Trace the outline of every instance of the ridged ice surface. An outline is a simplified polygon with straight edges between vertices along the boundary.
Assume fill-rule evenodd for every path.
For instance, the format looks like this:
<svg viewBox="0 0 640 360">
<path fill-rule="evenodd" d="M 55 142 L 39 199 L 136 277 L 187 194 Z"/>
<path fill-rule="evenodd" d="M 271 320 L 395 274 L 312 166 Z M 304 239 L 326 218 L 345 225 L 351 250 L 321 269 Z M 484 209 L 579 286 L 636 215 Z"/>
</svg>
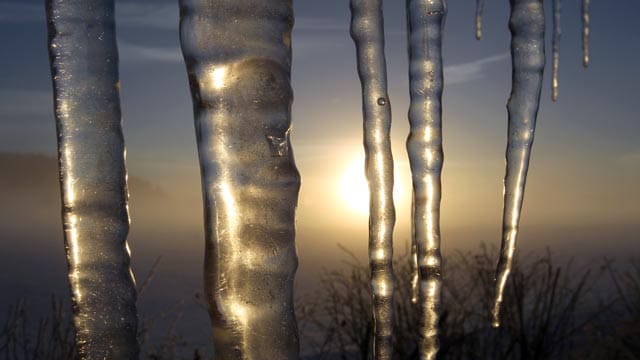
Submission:
<svg viewBox="0 0 640 360">
<path fill-rule="evenodd" d="M 477 40 L 480 40 L 482 37 L 482 21 L 485 3 L 485 0 L 476 0 L 476 7 L 475 28 L 475 35 Z"/>
<path fill-rule="evenodd" d="M 557 101 L 558 97 L 559 81 L 558 77 L 559 71 L 559 54 L 560 50 L 561 30 L 561 12 L 562 0 L 553 0 L 553 28 L 552 51 L 553 66 L 552 71 L 552 100 Z"/>
<path fill-rule="evenodd" d="M 416 241 L 415 230 L 415 224 L 413 220 L 415 215 L 415 195 L 412 191 L 411 216 L 411 248 L 410 259 L 411 281 L 411 302 L 417 305 L 419 296 L 419 278 L 418 255 L 418 250 Z"/>
<path fill-rule="evenodd" d="M 590 0 L 582 0 L 581 10 L 582 12 L 582 38 L 583 60 L 583 66 L 588 67 L 590 60 L 589 48 L 590 26 Z"/>
<path fill-rule="evenodd" d="M 130 266 L 130 256 L 126 240 L 129 228 L 124 142 L 121 126 L 121 115 L 119 99 L 118 58 L 116 44 L 113 0 L 46 0 L 49 35 L 49 50 L 54 91 L 60 176 L 63 207 L 62 212 L 77 343 L 82 359 L 133 359 L 138 357 L 136 301 L 136 292 Z"/>
<path fill-rule="evenodd" d="M 369 260 L 371 275 L 370 279 L 373 298 L 374 331 L 373 336 L 374 359 L 391 359 L 393 354 L 393 308 L 394 278 L 392 265 L 393 251 L 392 237 L 395 220 L 395 211 L 393 201 L 393 163 L 390 140 L 391 110 L 387 90 L 386 62 L 384 52 L 384 32 L 381 0 L 351 0 L 351 36 L 356 44 L 358 71 L 362 87 L 364 124 L 363 122 L 366 163 L 366 173 L 370 192 L 369 242 Z"/>
<path fill-rule="evenodd" d="M 439 346 L 438 342 L 442 277 L 441 273 L 440 228 L 441 176 L 443 161 L 441 118 L 442 114 L 443 71 L 442 64 L 442 36 L 446 12 L 446 3 L 442 0 L 407 0 L 409 41 L 410 103 L 409 115 L 410 129 L 407 145 L 413 181 L 413 240 L 415 245 L 418 270 L 418 306 L 420 310 L 420 329 L 419 355 L 421 359 L 435 359 Z"/>
<path fill-rule="evenodd" d="M 500 257 L 497 268 L 495 297 L 492 312 L 492 325 L 498 327 L 500 323 L 500 307 L 503 300 L 504 289 L 512 267 L 527 175 L 540 99 L 541 88 L 545 61 L 545 50 L 544 45 L 545 23 L 543 0 L 511 0 L 511 11 L 509 26 L 511 32 L 512 88 L 508 104 L 508 141 L 506 153 L 506 172 L 504 184 L 503 230 Z"/>
<path fill-rule="evenodd" d="M 299 355 L 298 335 L 293 306 L 293 279 L 298 264 L 294 239 L 294 219 L 300 182 L 289 140 L 291 116 L 292 90 L 290 85 L 292 10 L 291 0 L 180 0 L 180 37 L 192 95 L 198 151 L 201 169 L 205 224 L 205 255 L 204 284 L 212 325 L 215 352 L 218 359 L 296 359 Z"/>
</svg>

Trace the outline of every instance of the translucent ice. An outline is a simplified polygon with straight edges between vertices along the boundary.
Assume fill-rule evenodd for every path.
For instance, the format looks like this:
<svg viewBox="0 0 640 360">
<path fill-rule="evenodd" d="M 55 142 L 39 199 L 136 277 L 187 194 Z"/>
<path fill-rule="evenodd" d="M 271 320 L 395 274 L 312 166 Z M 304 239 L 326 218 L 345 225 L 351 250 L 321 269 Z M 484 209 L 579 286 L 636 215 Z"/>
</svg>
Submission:
<svg viewBox="0 0 640 360">
<path fill-rule="evenodd" d="M 582 25 L 583 23 L 582 32 L 582 37 L 583 59 L 583 66 L 588 67 L 590 61 L 589 50 L 590 23 L 590 0 L 582 0 L 582 4 L 581 8 L 582 14 Z"/>
<path fill-rule="evenodd" d="M 420 311 L 420 334 L 419 351 L 421 359 L 435 359 L 438 351 L 438 329 L 442 281 L 441 269 L 440 232 L 441 175 L 443 160 L 441 119 L 442 115 L 443 70 L 442 63 L 442 34 L 447 10 L 445 0 L 407 0 L 409 48 L 410 102 L 409 116 L 410 130 L 407 145 L 412 175 L 413 189 L 413 239 L 416 249 L 416 258 L 418 270 L 418 304 Z"/>
<path fill-rule="evenodd" d="M 300 181 L 300 177 L 295 165 L 289 137 L 291 117 L 292 89 L 290 85 L 292 10 L 292 0 L 180 0 L 180 38 L 192 95 L 204 204 L 205 230 L 205 291 L 211 319 L 216 357 L 223 359 L 296 359 L 299 355 L 299 342 L 293 307 L 293 280 L 297 265 L 294 220 Z"/>
<path fill-rule="evenodd" d="M 358 71 L 361 82 L 363 95 L 364 135 L 366 173 L 370 191 L 369 246 L 369 260 L 371 275 L 370 279 L 373 299 L 374 333 L 374 359 L 391 359 L 393 354 L 393 308 L 394 280 L 392 264 L 393 250 L 392 236 L 395 220 L 395 211 L 393 201 L 393 163 L 390 139 L 391 115 L 390 104 L 388 100 L 386 66 L 384 51 L 384 31 L 382 9 L 382 0 L 351 0 L 351 35 L 356 45 Z"/>
<path fill-rule="evenodd" d="M 512 89 L 508 104 L 508 141 L 506 153 L 506 172 L 504 186 L 503 228 L 501 250 L 496 275 L 496 291 L 492 316 L 492 323 L 495 327 L 499 326 L 500 306 L 503 300 L 504 288 L 511 270 L 515 248 L 530 156 L 533 143 L 536 120 L 539 106 L 542 80 L 545 63 L 545 51 L 544 44 L 545 22 L 543 0 L 511 0 L 511 11 L 509 26 L 512 36 L 511 40 L 512 74 Z"/>
<path fill-rule="evenodd" d="M 485 2 L 485 0 L 476 0 L 476 16 L 475 21 L 476 39 L 480 40 L 482 37 L 482 18 L 484 10 Z"/>
<path fill-rule="evenodd" d="M 118 58 L 115 33 L 114 2 L 107 0 L 46 0 L 49 35 L 49 50 L 53 83 L 58 146 L 59 165 L 63 207 L 62 215 L 76 331 L 76 340 L 81 357 L 87 359 L 133 359 L 138 357 L 136 299 L 136 293 L 130 265 L 130 255 L 126 239 L 129 230 L 128 201 L 125 162 L 125 150 L 121 124 L 119 95 Z"/>
<path fill-rule="evenodd" d="M 559 66 L 559 55 L 561 35 L 561 10 L 562 0 L 553 0 L 553 32 L 552 47 L 553 57 L 552 80 L 552 100 L 557 102 L 558 96 L 558 92 L 559 82 L 558 78 Z"/>
</svg>

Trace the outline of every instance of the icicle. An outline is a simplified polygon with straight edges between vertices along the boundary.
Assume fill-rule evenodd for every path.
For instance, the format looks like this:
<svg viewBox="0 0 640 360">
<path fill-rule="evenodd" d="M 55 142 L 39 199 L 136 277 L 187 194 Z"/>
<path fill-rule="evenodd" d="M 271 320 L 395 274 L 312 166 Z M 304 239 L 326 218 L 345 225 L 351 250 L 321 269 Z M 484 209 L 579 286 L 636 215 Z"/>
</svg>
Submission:
<svg viewBox="0 0 640 360">
<path fill-rule="evenodd" d="M 135 285 L 130 267 L 130 255 L 126 240 L 129 227 L 124 143 L 121 125 L 121 113 L 119 100 L 118 59 L 115 33 L 114 2 L 106 0 L 46 0 L 49 35 L 49 50 L 53 83 L 58 146 L 59 165 L 63 207 L 62 214 L 76 331 L 76 342 L 82 359 L 138 359 L 136 299 Z"/>
<path fill-rule="evenodd" d="M 412 192 L 411 215 L 411 257 L 410 261 L 411 275 L 411 295 L 412 293 L 411 301 L 413 304 L 417 304 L 419 299 L 419 280 L 418 257 L 416 240 L 415 231 L 415 223 L 413 220 L 415 216 L 415 194 Z"/>
<path fill-rule="evenodd" d="M 590 9 L 589 11 L 590 4 L 590 0 L 582 0 L 582 26 L 583 24 L 582 33 L 582 37 L 583 59 L 583 66 L 588 67 L 590 61 L 589 50 L 590 23 Z"/>
<path fill-rule="evenodd" d="M 545 20 L 542 0 L 511 0 L 511 13 L 509 25 L 512 36 L 511 51 L 513 71 L 511 95 L 507 106 L 509 115 L 506 157 L 507 161 L 504 192 L 503 227 L 501 250 L 496 275 L 496 291 L 492 313 L 492 326 L 499 327 L 500 306 L 503 300 L 504 289 L 512 266 L 530 156 L 534 137 L 535 125 L 539 106 L 542 80 L 545 62 L 544 37 Z"/>
<path fill-rule="evenodd" d="M 559 67 L 559 49 L 561 37 L 561 6 L 562 0 L 553 0 L 553 10 L 554 14 L 553 21 L 553 39 L 552 43 L 553 59 L 552 82 L 552 101 L 557 101 L 558 97 L 558 93 L 559 83 L 558 79 Z"/>
<path fill-rule="evenodd" d="M 297 265 L 294 222 L 300 179 L 294 160 L 289 138 L 291 117 L 292 89 L 290 84 L 292 9 L 292 0 L 180 0 L 180 38 L 191 89 L 203 189 L 205 224 L 205 291 L 212 323 L 216 358 L 231 359 L 295 359 L 299 357 L 299 343 L 293 307 L 293 280 Z"/>
<path fill-rule="evenodd" d="M 476 35 L 476 39 L 479 40 L 482 38 L 482 18 L 484 9 L 485 1 L 486 0 L 476 0 L 476 17 L 475 21 Z"/>
<path fill-rule="evenodd" d="M 443 76 L 441 52 L 442 35 L 446 13 L 446 4 L 444 0 L 407 0 L 410 72 L 410 102 L 409 119 L 411 128 L 407 143 L 412 174 L 414 194 L 413 210 L 414 240 L 416 245 L 419 276 L 420 341 L 419 348 L 420 359 L 435 359 L 439 348 L 438 333 L 442 279 L 441 271 L 440 236 L 439 226 L 441 191 L 441 173 L 443 161 L 441 117 L 441 100 L 443 88 Z"/>
<path fill-rule="evenodd" d="M 393 252 L 392 236 L 395 220 L 395 211 L 393 201 L 393 163 L 390 140 L 391 110 L 387 89 L 386 62 L 384 52 L 384 32 L 382 8 L 382 0 L 351 0 L 351 35 L 356 45 L 359 75 L 362 87 L 364 122 L 364 140 L 366 159 L 366 170 L 370 191 L 369 250 L 370 278 L 373 297 L 373 314 L 374 318 L 373 349 L 374 359 L 393 359 L 393 308 L 394 280 L 392 264 Z"/>
</svg>

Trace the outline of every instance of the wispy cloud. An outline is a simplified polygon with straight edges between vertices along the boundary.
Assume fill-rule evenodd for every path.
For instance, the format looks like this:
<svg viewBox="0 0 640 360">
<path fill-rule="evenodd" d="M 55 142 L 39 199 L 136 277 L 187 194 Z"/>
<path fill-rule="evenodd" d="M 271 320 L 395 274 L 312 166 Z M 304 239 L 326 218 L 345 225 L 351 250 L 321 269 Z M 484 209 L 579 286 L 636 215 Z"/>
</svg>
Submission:
<svg viewBox="0 0 640 360">
<path fill-rule="evenodd" d="M 314 17 L 298 17 L 294 30 L 294 56 L 303 56 L 351 45 L 347 35 L 348 31 L 348 21 L 341 21 L 332 18 Z M 178 26 L 179 12 L 177 2 L 169 3 L 119 3 L 116 7 L 116 17 L 118 26 L 172 30 L 177 30 Z M 182 61 L 182 57 L 178 46 L 166 47 L 157 47 L 135 44 L 119 41 L 120 58 L 125 62 L 135 62 L 150 61 L 170 63 Z M 508 54 L 504 53 L 457 65 L 445 66 L 444 71 L 447 85 L 465 83 L 482 78 L 487 68 L 495 64 L 503 62 L 508 58 Z M 0 4 L 0 22 L 23 22 L 44 21 L 44 6 L 31 3 L 8 2 Z"/>
<path fill-rule="evenodd" d="M 323 33 L 332 32 L 341 32 L 344 34 L 349 34 L 350 22 L 348 16 L 341 18 L 314 17 L 312 16 L 304 16 L 302 17 L 296 17 L 295 21 L 294 32 L 319 32 Z M 404 35 L 407 31 L 396 29 L 389 24 L 385 29 L 385 33 L 388 35 L 397 35 L 399 34 Z"/>
<path fill-rule="evenodd" d="M 152 3 L 145 4 L 125 3 L 116 5 L 116 19 L 118 26 L 149 28 L 172 30 L 178 31 L 179 15 L 178 1 L 162 4 Z"/>
<path fill-rule="evenodd" d="M 177 2 L 158 4 L 153 3 L 147 4 L 124 3 L 116 5 L 116 19 L 118 26 L 173 30 L 178 31 L 178 9 Z M 119 41 L 119 49 L 120 59 L 124 62 L 139 62 L 144 61 L 167 62 L 181 62 L 182 58 L 179 46 L 167 47 L 157 47 L 133 44 L 125 41 Z M 21 23 L 45 21 L 45 10 L 44 5 L 38 5 L 31 3 L 23 3 L 9 2 L 0 4 L 0 22 Z M 13 93 L 12 97 L 18 96 Z M 1 93 L 6 96 L 5 92 Z"/>
<path fill-rule="evenodd" d="M 180 48 L 177 45 L 172 47 L 155 47 L 133 44 L 123 41 L 119 41 L 118 47 L 119 49 L 120 60 L 124 63 L 128 63 L 149 62 L 149 61 L 167 63 L 177 63 L 182 62 L 182 57 Z"/>
<path fill-rule="evenodd" d="M 119 26 L 173 30 L 178 30 L 179 11 L 177 2 L 159 4 L 155 3 L 142 4 L 130 3 L 120 3 L 116 4 L 116 21 Z M 0 3 L 0 22 L 21 23 L 45 21 L 45 6 L 33 3 L 5 2 Z"/>
<path fill-rule="evenodd" d="M 305 59 L 339 51 L 346 51 L 345 46 L 351 51 L 353 44 L 349 37 L 349 29 L 348 21 L 342 22 L 336 19 L 320 17 L 301 17 L 295 19 L 295 25 L 293 31 L 293 49 L 294 59 Z"/>
<path fill-rule="evenodd" d="M 120 26 L 178 30 L 179 10 L 177 1 L 160 3 L 156 2 L 142 3 L 120 2 L 116 3 L 116 22 Z M 11 2 L 0 2 L 0 22 L 28 22 L 45 21 L 45 8 L 44 4 L 26 3 L 15 1 Z M 295 21 L 295 31 L 348 31 L 348 21 L 342 22 L 332 18 L 314 17 L 297 17 Z"/>
<path fill-rule="evenodd" d="M 508 59 L 509 55 L 510 54 L 504 53 L 476 60 L 471 62 L 456 65 L 444 66 L 444 78 L 447 85 L 459 84 L 468 82 L 482 78 L 487 68 L 495 64 L 503 62 Z"/>
</svg>

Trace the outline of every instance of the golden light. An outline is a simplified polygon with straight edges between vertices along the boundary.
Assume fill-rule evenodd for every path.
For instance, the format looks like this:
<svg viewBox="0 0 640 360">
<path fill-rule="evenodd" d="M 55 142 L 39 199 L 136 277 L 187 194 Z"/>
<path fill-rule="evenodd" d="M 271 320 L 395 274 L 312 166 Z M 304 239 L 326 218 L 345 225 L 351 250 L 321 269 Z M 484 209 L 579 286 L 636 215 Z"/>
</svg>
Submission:
<svg viewBox="0 0 640 360">
<path fill-rule="evenodd" d="M 226 83 L 227 72 L 227 68 L 225 67 L 218 67 L 212 70 L 210 74 L 210 79 L 214 89 L 221 89 L 225 87 Z"/>
<path fill-rule="evenodd" d="M 368 215 L 369 211 L 369 193 L 368 184 L 366 180 L 364 165 L 364 157 L 355 157 L 347 166 L 340 179 L 339 188 L 341 200 L 344 202 L 347 208 L 360 215 Z"/>
<path fill-rule="evenodd" d="M 339 192 L 340 198 L 347 208 L 352 212 L 358 215 L 364 216 L 368 216 L 369 212 L 369 192 L 368 183 L 366 179 L 364 161 L 364 156 L 360 155 L 354 157 L 347 165 L 343 171 L 339 181 Z M 394 164 L 396 168 L 394 172 L 395 181 L 394 188 L 394 201 L 397 209 L 403 199 L 403 182 L 402 182 L 397 171 L 398 164 Z"/>
</svg>

